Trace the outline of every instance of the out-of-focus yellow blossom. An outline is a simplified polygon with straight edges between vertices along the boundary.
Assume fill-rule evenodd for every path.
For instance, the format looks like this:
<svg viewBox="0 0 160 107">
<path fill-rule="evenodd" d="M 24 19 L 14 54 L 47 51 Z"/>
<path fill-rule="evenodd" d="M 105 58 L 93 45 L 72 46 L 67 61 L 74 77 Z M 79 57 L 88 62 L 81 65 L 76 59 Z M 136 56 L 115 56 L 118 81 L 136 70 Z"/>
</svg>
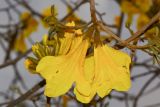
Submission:
<svg viewBox="0 0 160 107">
<path fill-rule="evenodd" d="M 51 7 L 49 7 L 45 8 L 42 12 L 42 15 L 44 18 L 50 16 L 51 16 Z M 46 28 L 48 28 L 49 27 L 43 19 L 41 21 L 43 26 Z"/>
<path fill-rule="evenodd" d="M 25 41 L 25 37 L 20 35 L 21 36 L 17 36 L 19 37 L 15 40 L 14 48 L 17 52 L 21 52 L 24 53 L 27 49 L 27 47 Z"/>
<path fill-rule="evenodd" d="M 38 25 L 38 21 L 37 23 L 36 19 L 33 18 L 30 13 L 26 12 L 25 12 L 20 16 L 21 22 L 22 20 L 23 26 L 22 31 L 20 32 L 15 42 L 14 47 L 14 48 L 16 51 L 24 53 L 26 51 L 27 47 L 25 41 L 26 38 L 30 36 L 33 32 L 37 30 Z"/>
<path fill-rule="evenodd" d="M 122 12 L 126 13 L 128 17 L 126 22 L 127 24 L 131 24 L 133 17 L 135 14 L 143 14 L 147 13 L 147 10 L 148 12 L 152 5 L 152 0 L 133 0 L 129 1 L 127 0 L 123 0 L 121 3 L 121 8 Z"/>
<path fill-rule="evenodd" d="M 139 12 L 139 11 L 133 4 L 133 3 L 127 0 L 123 0 L 121 4 L 121 8 L 122 12 L 129 14 L 134 14 Z"/>
<path fill-rule="evenodd" d="M 137 19 L 137 29 L 140 29 L 146 25 L 150 20 L 150 18 L 144 14 L 140 14 L 138 18 Z"/>
<path fill-rule="evenodd" d="M 138 7 L 136 8 L 138 8 L 143 12 L 147 12 L 149 10 L 152 5 L 152 0 L 131 0 L 134 1 L 132 2 L 136 4 L 134 5 Z"/>
<path fill-rule="evenodd" d="M 137 29 L 140 29 L 146 25 L 150 20 L 150 19 L 147 15 L 143 14 L 139 15 L 139 16 L 137 20 Z M 155 27 L 153 28 L 148 30 L 145 34 L 145 36 L 149 38 L 154 38 L 152 37 L 156 34 L 154 33 L 157 32 L 157 28 Z"/>
<path fill-rule="evenodd" d="M 123 0 L 121 4 L 121 8 L 124 13 L 131 14 L 135 14 L 141 12 L 147 12 L 150 8 L 152 5 L 152 1 L 150 0 L 133 0 L 129 1 L 127 0 Z"/>
<path fill-rule="evenodd" d="M 27 37 L 31 35 L 31 33 L 32 33 L 37 30 L 38 26 L 38 23 L 36 19 L 34 18 L 33 17 L 29 12 L 26 12 L 22 13 L 21 17 L 20 17 L 22 21 L 24 24 L 24 30 L 22 31 L 23 33 L 21 34 L 25 37 Z"/>
<path fill-rule="evenodd" d="M 46 8 L 42 11 L 43 18 L 44 17 L 51 16 L 51 7 L 50 6 Z"/>
<path fill-rule="evenodd" d="M 122 0 L 121 7 L 122 12 L 126 13 L 128 17 L 127 18 L 126 24 L 127 22 L 127 24 L 131 24 L 133 15 L 138 13 L 140 11 L 134 6 L 133 5 L 130 1 L 124 0 L 123 2 Z"/>
</svg>

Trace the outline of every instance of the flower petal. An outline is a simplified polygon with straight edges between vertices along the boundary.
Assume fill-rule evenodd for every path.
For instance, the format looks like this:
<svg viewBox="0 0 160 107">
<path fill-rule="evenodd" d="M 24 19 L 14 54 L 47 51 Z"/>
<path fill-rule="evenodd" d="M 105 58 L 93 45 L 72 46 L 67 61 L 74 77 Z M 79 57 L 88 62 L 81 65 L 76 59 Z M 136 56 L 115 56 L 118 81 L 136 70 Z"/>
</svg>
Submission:
<svg viewBox="0 0 160 107">
<path fill-rule="evenodd" d="M 36 70 L 40 73 L 42 77 L 46 79 L 46 83 L 45 94 L 46 95 L 50 97 L 54 97 L 64 94 L 71 88 L 72 84 L 75 80 L 75 75 L 74 68 L 75 64 L 73 64 L 67 63 L 66 59 L 62 56 L 58 57 L 51 56 L 47 56 L 43 58 L 42 58 L 38 65 Z"/>
<path fill-rule="evenodd" d="M 129 69 L 130 61 L 131 63 L 130 57 L 126 54 L 122 52 L 109 47 L 102 45 L 104 46 L 99 46 L 94 49 L 95 53 L 94 58 L 95 56 L 95 64 L 96 78 L 95 78 L 100 85 L 104 82 L 110 81 L 111 84 L 107 84 L 109 85 L 113 88 L 111 89 L 115 89 L 119 91 L 125 91 L 129 89 L 131 85 Z"/>
<path fill-rule="evenodd" d="M 96 89 L 95 86 L 94 88 L 92 84 L 94 76 L 94 60 L 93 56 L 86 58 L 85 61 L 84 70 L 84 74 L 83 78 L 84 77 L 86 81 L 83 81 L 83 84 L 82 81 L 80 81 L 78 82 L 82 84 L 80 86 L 78 83 L 77 87 L 74 88 L 74 92 L 76 96 L 77 99 L 81 102 L 85 103 L 89 103 L 96 93 Z"/>
<path fill-rule="evenodd" d="M 49 96 L 50 97 L 55 97 L 63 94 L 67 92 L 70 88 L 74 81 L 75 83 L 76 81 L 76 86 L 79 87 L 80 87 L 80 91 L 83 93 L 86 93 L 86 89 L 85 89 L 87 85 L 86 85 L 87 83 L 83 77 L 83 65 L 87 49 L 89 44 L 87 40 L 83 40 L 81 44 L 75 49 L 76 50 L 71 52 L 66 55 L 56 57 L 52 56 L 47 56 L 41 59 L 37 66 L 36 71 L 40 73 L 42 77 L 46 79 L 46 83 L 45 95 Z M 82 81 L 83 84 L 80 84 L 79 81 Z"/>
<path fill-rule="evenodd" d="M 112 89 L 111 84 L 110 86 L 110 81 L 106 81 L 104 82 L 100 85 L 97 87 L 97 94 L 102 98 L 105 96 L 109 94 Z"/>
<path fill-rule="evenodd" d="M 58 55 L 64 55 L 68 53 L 70 49 L 73 39 L 73 34 L 71 33 L 65 33 L 65 35 L 68 35 L 64 38 L 60 38 L 60 45 L 58 53 Z"/>
<path fill-rule="evenodd" d="M 95 88 L 90 88 L 92 89 L 88 91 L 90 91 L 90 95 L 86 96 L 85 97 L 82 93 L 81 95 L 81 92 L 78 92 L 80 91 L 75 88 L 74 91 L 75 96 L 76 95 L 77 100 L 83 103 L 89 103 L 95 95 L 96 93 L 96 92 Z"/>
<path fill-rule="evenodd" d="M 75 79 L 75 76 L 73 72 L 69 71 L 70 72 L 64 72 L 58 75 L 56 75 L 50 79 L 46 79 L 45 95 L 51 97 L 55 97 L 65 94 L 71 87 Z"/>
</svg>

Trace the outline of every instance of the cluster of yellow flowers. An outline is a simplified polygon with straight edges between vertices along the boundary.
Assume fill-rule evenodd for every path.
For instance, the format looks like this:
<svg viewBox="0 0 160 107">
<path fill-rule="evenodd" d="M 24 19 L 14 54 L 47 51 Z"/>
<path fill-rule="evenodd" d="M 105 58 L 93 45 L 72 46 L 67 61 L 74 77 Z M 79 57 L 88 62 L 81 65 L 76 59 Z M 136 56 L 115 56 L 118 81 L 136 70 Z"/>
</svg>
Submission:
<svg viewBox="0 0 160 107">
<path fill-rule="evenodd" d="M 75 27 L 75 22 L 71 22 L 66 24 L 66 29 L 64 31 L 63 35 L 54 34 L 53 36 L 44 36 L 42 43 L 36 43 L 32 48 L 33 52 L 38 59 L 30 57 L 26 59 L 25 64 L 26 68 L 33 73 L 38 73 L 46 80 L 46 84 L 44 94 L 49 97 L 56 97 L 64 94 L 69 91 L 74 86 L 74 93 L 76 96 L 77 100 L 83 103 L 89 103 L 93 98 L 97 94 L 102 98 L 110 93 L 111 90 L 114 89 L 118 91 L 126 91 L 130 88 L 131 84 L 130 77 L 130 72 L 129 68 L 131 61 L 130 57 L 125 53 L 114 49 L 102 43 L 100 39 L 100 34 L 92 27 L 88 28 L 88 30 L 84 32 L 80 29 L 76 30 L 68 27 Z"/>
</svg>

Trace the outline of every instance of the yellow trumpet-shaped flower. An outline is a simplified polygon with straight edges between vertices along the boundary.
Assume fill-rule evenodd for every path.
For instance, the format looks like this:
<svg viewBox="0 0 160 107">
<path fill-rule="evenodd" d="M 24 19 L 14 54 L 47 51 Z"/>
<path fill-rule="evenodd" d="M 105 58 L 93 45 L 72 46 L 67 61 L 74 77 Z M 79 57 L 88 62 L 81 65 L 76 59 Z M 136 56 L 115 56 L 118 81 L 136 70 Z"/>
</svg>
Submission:
<svg viewBox="0 0 160 107">
<path fill-rule="evenodd" d="M 46 84 L 44 94 L 49 97 L 56 97 L 64 94 L 69 91 L 69 89 L 74 85 L 74 93 L 79 101 L 83 103 L 89 103 L 97 93 L 101 97 L 108 95 L 112 89 L 120 91 L 125 91 L 129 89 L 131 84 L 130 77 L 129 66 L 131 61 L 130 57 L 126 54 L 120 51 L 114 49 L 108 46 L 103 45 L 100 38 L 100 34 L 97 30 L 94 34 L 94 29 L 89 29 L 84 34 L 79 28 L 78 30 L 69 28 L 68 26 L 75 26 L 74 22 L 66 23 L 66 29 L 61 29 L 63 33 L 57 33 L 53 36 L 44 36 L 43 43 L 38 43 L 32 46 L 32 50 L 37 59 L 31 58 L 25 61 L 26 68 L 30 70 L 31 72 L 40 74 L 46 81 Z M 92 46 L 94 47 L 94 51 L 92 51 Z M 87 54 L 87 50 L 89 50 L 88 52 Z"/>
<path fill-rule="evenodd" d="M 108 46 L 102 45 L 103 46 L 99 45 L 94 49 L 95 68 L 95 84 L 96 84 L 98 88 L 97 87 L 97 92 L 100 97 L 104 97 L 106 95 L 113 89 L 120 91 L 126 91 L 130 88 L 131 84 L 130 77 L 129 66 L 131 61 L 130 57 L 126 54 L 120 51 L 114 49 Z"/>
<path fill-rule="evenodd" d="M 102 98 L 110 93 L 111 90 L 114 89 L 120 91 L 126 91 L 130 88 L 131 84 L 130 77 L 129 67 L 131 60 L 129 56 L 123 52 L 119 51 L 107 46 L 103 45 L 98 45 L 100 46 L 95 47 L 94 52 L 94 57 L 92 56 L 88 58 L 86 58 L 85 63 L 85 70 L 84 68 L 85 76 L 86 80 L 89 81 L 90 87 L 90 91 L 89 89 L 90 94 L 87 96 L 82 95 L 77 88 L 74 89 L 74 93 L 75 93 L 77 98 L 79 101 L 87 103 L 90 102 L 97 92 L 97 94 Z"/>
<path fill-rule="evenodd" d="M 74 82 L 75 82 L 76 87 L 82 95 L 87 96 L 91 95 L 90 94 L 90 87 L 89 82 L 85 80 L 83 69 L 84 71 L 84 63 L 87 49 L 89 44 L 88 40 L 83 40 L 78 46 L 73 48 L 67 55 L 57 56 L 58 57 L 52 56 L 47 56 L 41 59 L 37 66 L 36 71 L 41 74 L 42 77 L 46 79 L 45 95 L 50 97 L 54 97 L 62 95 L 66 93 L 71 87 Z"/>
</svg>

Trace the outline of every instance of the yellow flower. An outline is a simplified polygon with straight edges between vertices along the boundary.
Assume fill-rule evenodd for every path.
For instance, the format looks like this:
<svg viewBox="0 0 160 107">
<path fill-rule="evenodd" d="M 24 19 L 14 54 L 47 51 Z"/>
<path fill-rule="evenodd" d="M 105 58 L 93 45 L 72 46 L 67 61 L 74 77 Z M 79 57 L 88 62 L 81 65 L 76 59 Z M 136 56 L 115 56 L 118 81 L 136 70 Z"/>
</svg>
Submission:
<svg viewBox="0 0 160 107">
<path fill-rule="evenodd" d="M 126 13 L 130 13 L 135 14 L 141 12 L 147 12 L 150 8 L 152 5 L 152 1 L 150 0 L 130 0 L 132 1 L 123 0 L 121 6 L 122 11 Z"/>
<path fill-rule="evenodd" d="M 140 29 L 146 25 L 150 20 L 150 19 L 147 15 L 143 14 L 140 14 L 138 18 L 137 19 L 137 29 Z"/>
<path fill-rule="evenodd" d="M 100 46 L 95 47 L 94 52 L 94 57 L 92 56 L 88 58 L 86 58 L 85 63 L 85 70 L 84 68 L 85 76 L 86 80 L 89 81 L 90 85 L 90 91 L 89 89 L 90 95 L 86 96 L 80 93 L 78 89 L 76 88 L 74 89 L 74 93 L 75 93 L 77 98 L 79 101 L 87 103 L 91 101 L 91 99 L 95 96 L 96 92 L 102 98 L 110 93 L 111 90 L 114 89 L 120 91 L 127 91 L 130 87 L 131 86 L 130 75 L 129 67 L 131 60 L 129 56 L 123 52 L 116 50 L 108 46 L 102 45 L 98 45 Z"/>
<path fill-rule="evenodd" d="M 16 51 L 24 53 L 27 49 L 27 47 L 25 41 L 25 37 L 20 35 L 15 41 L 14 47 L 14 51 L 15 49 Z"/>
<path fill-rule="evenodd" d="M 134 0 L 134 2 L 137 6 L 142 12 L 147 12 L 150 8 L 152 5 L 152 0 Z"/>
<path fill-rule="evenodd" d="M 127 22 L 125 23 L 131 24 L 133 16 L 133 15 L 138 14 L 143 14 L 147 12 L 148 10 L 149 12 L 149 10 L 152 5 L 152 1 L 150 0 L 130 0 L 132 1 L 123 0 L 121 4 L 121 8 L 122 12 L 126 13 L 128 17 L 127 20 Z"/>
<path fill-rule="evenodd" d="M 30 13 L 26 12 L 24 12 L 20 17 L 20 18 L 24 25 L 23 24 L 24 27 L 18 36 L 15 42 L 14 47 L 14 48 L 16 51 L 24 53 L 27 49 L 26 42 L 25 44 L 25 39 L 30 36 L 33 32 L 37 30 L 38 24 L 38 22 L 32 17 Z"/>
<path fill-rule="evenodd" d="M 38 24 L 37 20 L 33 18 L 33 16 L 29 13 L 28 12 L 24 12 L 20 17 L 21 21 L 22 20 L 24 24 L 23 36 L 26 37 L 30 36 L 31 34 L 32 33 L 37 30 L 38 26 Z"/>
<path fill-rule="evenodd" d="M 58 56 L 57 57 L 53 56 L 47 56 L 41 59 L 37 66 L 36 71 L 41 74 L 42 77 L 46 79 L 45 95 L 51 97 L 56 97 L 65 94 L 71 87 L 74 82 L 75 82 L 76 86 L 80 92 L 81 93 L 86 96 L 87 96 L 91 93 L 89 93 L 90 88 L 89 83 L 85 80 L 84 75 L 83 69 L 86 52 L 88 48 L 89 43 L 88 40 L 83 40 L 81 43 L 66 55 Z"/>
<path fill-rule="evenodd" d="M 129 14 L 134 14 L 139 12 L 139 10 L 134 6 L 132 2 L 125 0 L 123 0 L 121 4 L 121 8 L 122 12 Z"/>
<path fill-rule="evenodd" d="M 147 15 L 143 14 L 139 15 L 139 16 L 137 20 L 137 29 L 140 29 L 146 25 L 150 20 L 150 19 Z M 147 31 L 146 33 L 145 31 L 145 37 L 149 38 L 153 40 L 154 36 L 156 35 L 157 29 L 158 28 L 154 27 L 148 30 Z"/>
<path fill-rule="evenodd" d="M 44 17 L 51 16 L 51 7 L 50 6 L 46 8 L 42 11 L 42 14 Z"/>
<path fill-rule="evenodd" d="M 133 15 L 139 13 L 139 10 L 134 6 L 132 2 L 125 0 L 123 2 L 122 0 L 121 7 L 122 12 L 126 13 L 127 15 L 127 19 L 126 23 L 129 24 L 131 24 Z M 128 7 L 129 7 L 129 8 L 128 9 Z"/>
<path fill-rule="evenodd" d="M 114 49 L 108 46 L 104 45 L 100 45 L 96 47 L 95 47 L 94 51 L 95 67 L 95 82 L 98 86 L 97 92 L 100 97 L 104 97 L 105 96 L 113 89 L 120 91 L 126 91 L 130 88 L 131 84 L 130 77 L 129 66 L 131 61 L 130 57 L 126 54 L 120 51 Z"/>
<path fill-rule="evenodd" d="M 74 85 L 74 93 L 76 96 L 77 100 L 83 103 L 89 103 L 97 93 L 101 97 L 108 95 L 112 89 L 120 91 L 125 91 L 129 89 L 131 84 L 130 77 L 129 66 L 131 61 L 130 57 L 126 54 L 120 51 L 114 49 L 108 46 L 102 45 L 99 34 L 99 33 L 95 31 L 94 40 L 91 35 L 89 35 L 92 31 L 89 30 L 87 33 L 83 34 L 81 30 L 76 30 L 70 29 L 67 31 L 65 31 L 63 37 L 58 37 L 58 35 L 54 38 L 58 45 L 52 45 L 55 49 L 56 53 L 55 55 L 42 54 L 44 49 L 38 49 L 42 46 L 38 44 L 33 46 L 33 52 L 38 56 L 39 62 L 36 63 L 36 67 L 35 72 L 40 74 L 46 81 L 46 84 L 44 94 L 49 97 L 56 97 L 64 94 L 69 91 L 69 90 Z M 93 46 L 89 43 L 94 43 L 94 52 L 93 52 L 87 56 L 86 55 L 88 48 Z M 48 39 L 45 35 L 43 42 L 45 46 L 48 44 Z M 65 26 L 75 26 L 74 21 Z M 31 62 L 27 62 L 26 65 L 29 70 L 30 68 Z"/>
</svg>

